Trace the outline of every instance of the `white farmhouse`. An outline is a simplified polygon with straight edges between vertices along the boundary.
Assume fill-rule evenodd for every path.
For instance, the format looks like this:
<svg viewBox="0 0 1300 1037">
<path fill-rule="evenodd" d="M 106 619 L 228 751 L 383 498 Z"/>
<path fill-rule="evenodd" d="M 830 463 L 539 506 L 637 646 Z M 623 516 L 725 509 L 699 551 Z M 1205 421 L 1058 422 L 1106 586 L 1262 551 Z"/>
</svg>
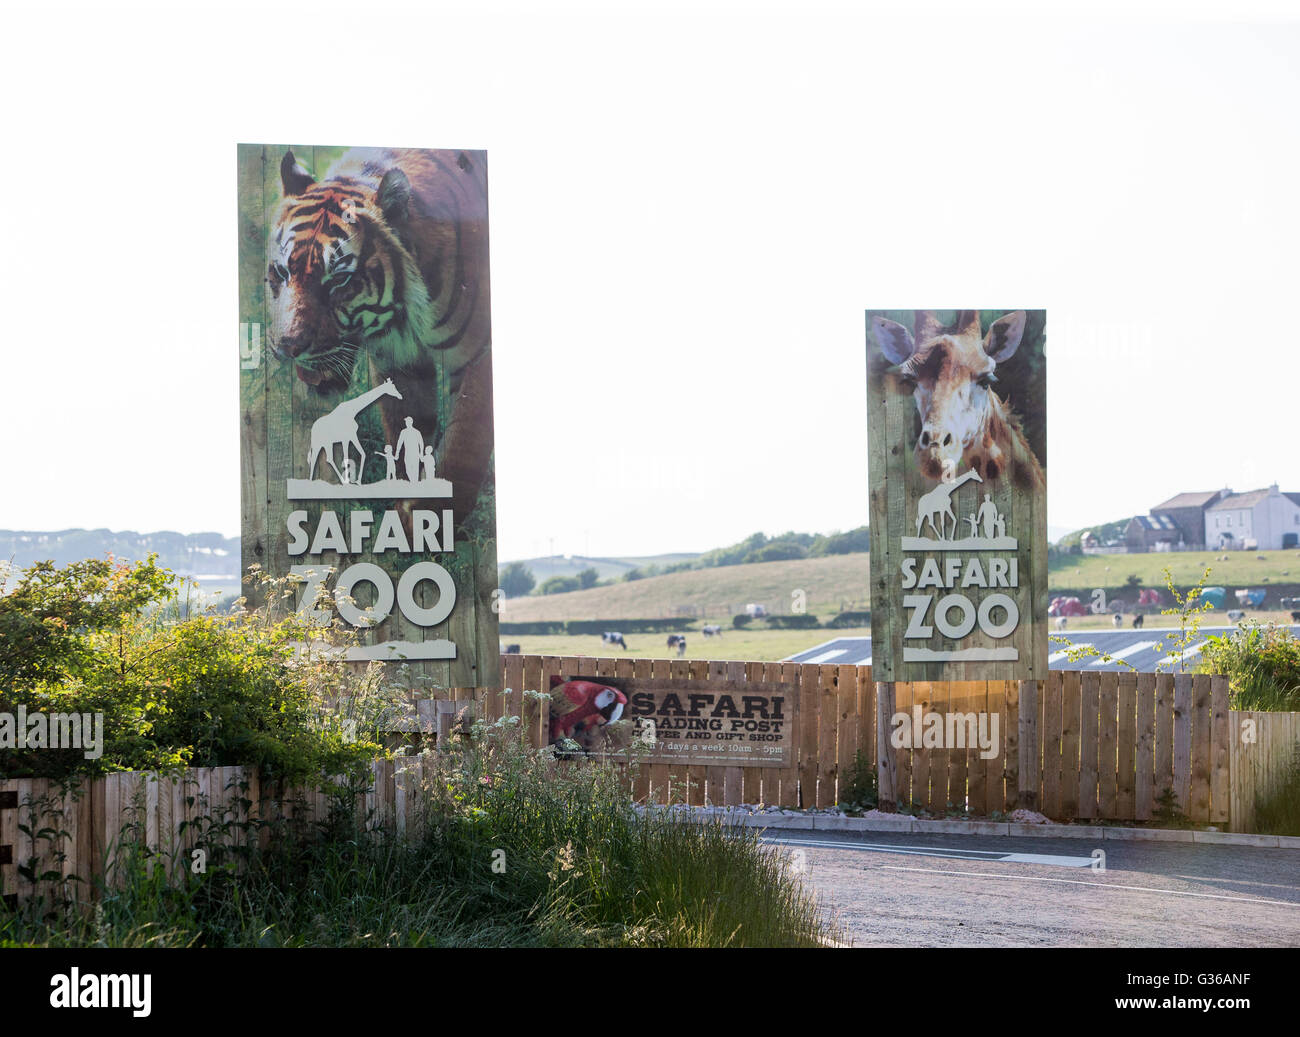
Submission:
<svg viewBox="0 0 1300 1037">
<path fill-rule="evenodd" d="M 1205 510 L 1205 545 L 1211 549 L 1256 548 L 1274 550 L 1300 547 L 1300 493 L 1282 493 L 1276 483 L 1268 488 L 1226 496 Z"/>
</svg>

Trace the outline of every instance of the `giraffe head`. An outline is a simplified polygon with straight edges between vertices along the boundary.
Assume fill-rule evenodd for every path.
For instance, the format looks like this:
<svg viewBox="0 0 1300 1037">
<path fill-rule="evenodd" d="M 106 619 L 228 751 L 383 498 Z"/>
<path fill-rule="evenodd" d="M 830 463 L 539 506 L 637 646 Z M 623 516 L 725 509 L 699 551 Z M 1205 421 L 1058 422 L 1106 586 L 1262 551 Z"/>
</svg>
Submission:
<svg viewBox="0 0 1300 1037">
<path fill-rule="evenodd" d="M 996 320 L 982 336 L 978 311 L 960 311 L 953 327 L 943 327 L 929 311 L 917 311 L 915 334 L 897 322 L 878 316 L 872 318 L 873 333 L 881 351 L 905 388 L 911 390 L 923 424 L 915 449 L 918 466 L 926 477 L 935 480 L 950 478 L 965 465 L 979 467 L 982 440 L 987 438 L 991 419 L 1001 420 L 1002 405 L 993 389 L 995 366 L 1011 357 L 1020 345 L 1027 314 L 1020 310 Z M 990 461 L 986 474 L 993 479 L 999 474 Z"/>
</svg>

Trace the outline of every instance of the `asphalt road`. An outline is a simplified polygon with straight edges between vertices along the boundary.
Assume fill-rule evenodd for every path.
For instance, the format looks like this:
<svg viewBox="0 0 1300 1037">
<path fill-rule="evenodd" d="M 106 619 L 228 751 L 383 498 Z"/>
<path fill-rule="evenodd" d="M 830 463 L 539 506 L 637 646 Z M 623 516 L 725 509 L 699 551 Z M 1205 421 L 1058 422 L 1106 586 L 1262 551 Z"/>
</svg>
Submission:
<svg viewBox="0 0 1300 1037">
<path fill-rule="evenodd" d="M 1172 641 L 1180 635 L 1178 629 L 1151 627 L 1137 630 L 1121 629 L 1075 631 L 1052 631 L 1052 636 L 1066 638 L 1072 646 L 1091 645 L 1100 653 L 1119 659 L 1140 672 L 1156 672 L 1158 663 L 1163 671 L 1178 670 L 1179 658 L 1173 652 Z M 871 662 L 871 637 L 844 637 L 830 640 L 790 657 L 785 661 L 843 665 L 865 665 Z M 1108 662 L 1087 654 L 1072 663 L 1067 656 L 1071 648 L 1061 642 L 1053 640 L 1048 660 L 1050 669 L 1091 669 L 1116 671 L 1129 669 L 1118 662 Z M 1202 626 L 1195 641 L 1181 652 L 1183 665 L 1193 669 L 1207 637 L 1234 630 L 1235 626 Z M 1291 626 L 1291 631 L 1300 636 L 1300 626 Z"/>
<path fill-rule="evenodd" d="M 763 839 L 784 845 L 829 914 L 842 926 L 845 940 L 855 946 L 1106 947 L 1211 947 L 1300 946 L 1300 851 L 1202 844 L 878 833 L 800 832 L 768 832 Z M 1105 850 L 1105 871 L 1093 869 L 1093 849 Z"/>
</svg>

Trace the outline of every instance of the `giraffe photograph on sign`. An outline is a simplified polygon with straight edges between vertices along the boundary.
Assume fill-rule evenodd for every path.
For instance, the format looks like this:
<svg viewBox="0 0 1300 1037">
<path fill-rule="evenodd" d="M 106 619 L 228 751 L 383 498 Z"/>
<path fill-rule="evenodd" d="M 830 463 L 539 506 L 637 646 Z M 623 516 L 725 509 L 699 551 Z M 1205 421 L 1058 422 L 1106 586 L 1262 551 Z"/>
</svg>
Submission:
<svg viewBox="0 0 1300 1037">
<path fill-rule="evenodd" d="M 867 312 L 867 362 L 873 667 L 881 680 L 1034 679 L 1047 670 L 1045 311 L 1021 310 L 884 310 Z"/>
</svg>

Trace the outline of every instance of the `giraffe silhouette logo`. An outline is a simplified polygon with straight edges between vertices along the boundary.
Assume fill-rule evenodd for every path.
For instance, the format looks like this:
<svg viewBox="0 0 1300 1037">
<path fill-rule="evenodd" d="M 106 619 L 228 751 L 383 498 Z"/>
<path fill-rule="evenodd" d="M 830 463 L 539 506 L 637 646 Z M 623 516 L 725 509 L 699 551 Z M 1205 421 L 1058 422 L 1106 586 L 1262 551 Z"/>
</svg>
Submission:
<svg viewBox="0 0 1300 1037">
<path fill-rule="evenodd" d="M 968 482 L 983 483 L 980 475 L 972 468 L 960 475 L 943 480 L 933 489 L 922 495 L 916 503 L 915 536 L 901 537 L 902 550 L 963 551 L 997 550 L 1002 551 L 1018 549 L 1018 539 L 1006 535 L 1007 516 L 998 510 L 991 493 L 985 492 L 981 503 L 972 512 L 959 517 L 955 509 L 958 489 Z M 964 523 L 968 531 L 963 537 L 956 536 Z"/>
<path fill-rule="evenodd" d="M 385 464 L 385 478 L 363 483 L 367 455 L 359 438 L 358 414 L 382 397 L 403 398 L 390 377 L 378 386 L 340 403 L 313 423 L 306 460 L 307 478 L 287 479 L 287 496 L 289 500 L 362 499 L 422 499 L 452 496 L 452 483 L 434 476 L 434 447 L 425 443 L 424 435 L 409 416 L 395 446 L 386 443 L 381 456 Z M 337 481 L 327 478 L 331 471 Z"/>
</svg>

